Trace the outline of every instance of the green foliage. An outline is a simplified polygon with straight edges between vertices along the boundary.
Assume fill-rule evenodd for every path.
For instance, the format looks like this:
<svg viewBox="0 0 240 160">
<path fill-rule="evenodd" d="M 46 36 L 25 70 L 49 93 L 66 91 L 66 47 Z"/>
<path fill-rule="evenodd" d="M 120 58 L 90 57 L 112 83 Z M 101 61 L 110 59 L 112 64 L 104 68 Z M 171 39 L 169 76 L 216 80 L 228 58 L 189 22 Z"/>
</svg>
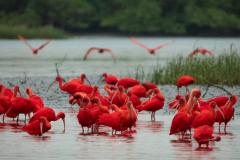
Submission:
<svg viewBox="0 0 240 160">
<path fill-rule="evenodd" d="M 30 28 L 42 26 L 52 26 L 70 32 L 110 31 L 139 34 L 160 34 L 183 35 L 189 34 L 194 35 L 200 34 L 204 35 L 217 33 L 223 35 L 225 34 L 240 35 L 240 0 L 153 0 L 106 0 L 102 1 L 96 0 L 23 0 L 2 0 L 0 3 L 0 24 L 13 26 L 14 25 L 23 25 Z"/>
</svg>

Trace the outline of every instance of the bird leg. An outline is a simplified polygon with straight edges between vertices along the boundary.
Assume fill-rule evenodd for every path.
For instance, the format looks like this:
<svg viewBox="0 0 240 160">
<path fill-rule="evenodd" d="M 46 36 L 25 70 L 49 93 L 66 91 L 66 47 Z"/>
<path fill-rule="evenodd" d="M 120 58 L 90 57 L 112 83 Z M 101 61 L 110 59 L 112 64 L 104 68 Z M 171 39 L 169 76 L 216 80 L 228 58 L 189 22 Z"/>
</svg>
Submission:
<svg viewBox="0 0 240 160">
<path fill-rule="evenodd" d="M 227 127 L 227 123 L 225 123 L 224 130 L 225 134 L 227 134 L 226 127 Z"/>
<path fill-rule="evenodd" d="M 82 132 L 84 135 L 84 127 L 82 125 Z"/>
<path fill-rule="evenodd" d="M 24 122 L 26 126 L 26 114 L 24 114 L 25 118 Z"/>
<path fill-rule="evenodd" d="M 218 126 L 219 133 L 220 135 L 220 122 L 219 124 L 219 128 Z"/>
<path fill-rule="evenodd" d="M 5 112 L 3 115 L 3 120 L 2 118 L 4 124 Z"/>
<path fill-rule="evenodd" d="M 19 118 L 19 114 L 17 117 L 17 122 L 16 122 L 18 126 Z"/>
</svg>

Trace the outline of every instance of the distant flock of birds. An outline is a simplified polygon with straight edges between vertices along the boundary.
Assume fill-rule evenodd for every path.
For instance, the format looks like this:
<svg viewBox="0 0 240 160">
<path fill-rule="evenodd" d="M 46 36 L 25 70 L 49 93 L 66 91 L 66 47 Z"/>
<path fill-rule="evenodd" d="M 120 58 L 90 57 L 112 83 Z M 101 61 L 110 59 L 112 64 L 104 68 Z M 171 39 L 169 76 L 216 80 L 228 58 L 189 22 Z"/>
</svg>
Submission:
<svg viewBox="0 0 240 160">
<path fill-rule="evenodd" d="M 151 55 L 155 55 L 158 50 L 167 46 L 175 42 L 174 41 L 174 40 L 168 43 L 161 44 L 153 48 L 149 47 L 146 45 L 138 41 L 136 38 L 131 37 L 129 38 L 132 43 L 137 45 L 145 50 Z M 87 50 L 87 51 L 84 55 L 83 60 L 87 60 L 90 54 L 95 53 L 97 53 L 102 54 L 107 53 L 111 55 L 114 62 L 116 61 L 116 57 L 112 50 L 109 48 L 102 48 L 96 47 L 92 47 Z M 20 40 L 30 48 L 33 54 L 38 54 L 38 52 L 50 43 L 50 40 L 48 40 L 44 43 L 38 47 L 36 48 L 31 46 L 30 43 L 28 43 L 27 39 L 20 35 L 18 35 L 19 40 Z M 195 49 L 187 56 L 191 59 L 193 59 L 196 54 L 200 54 L 212 56 L 214 55 L 213 52 L 205 48 L 197 48 Z"/>
<path fill-rule="evenodd" d="M 165 97 L 156 84 L 149 82 L 141 83 L 137 80 L 133 78 L 120 78 L 114 75 L 104 73 L 101 78 L 105 83 L 103 88 L 106 94 L 100 94 L 99 87 L 86 82 L 88 80 L 85 74 L 81 74 L 80 77 L 73 78 L 66 82 L 62 76 L 58 73 L 54 81 L 50 84 L 49 89 L 57 82 L 60 90 L 69 95 L 68 101 L 71 106 L 77 104 L 79 107 L 76 117 L 82 129 L 82 134 L 98 134 L 105 133 L 102 129 L 107 127 L 112 129 L 112 135 L 130 135 L 136 132 L 135 128 L 138 118 L 138 112 L 145 111 L 151 112 L 151 120 L 155 122 L 155 112 L 163 108 L 165 103 Z M 197 141 L 200 149 L 204 143 L 208 149 L 210 141 L 220 141 L 222 137 L 213 135 L 214 128 L 213 127 L 215 122 L 219 124 L 219 134 L 221 123 L 224 123 L 224 132 L 227 133 L 226 126 L 230 122 L 234 115 L 234 107 L 239 98 L 235 95 L 214 97 L 206 100 L 201 97 L 201 90 L 197 88 L 188 89 L 188 85 L 192 84 L 197 80 L 190 75 L 182 75 L 175 81 L 178 89 L 178 93 L 174 99 L 168 103 L 169 110 L 175 110 L 171 125 L 169 135 L 173 134 L 178 135 L 179 140 L 185 140 L 191 138 L 191 129 L 194 129 L 193 138 Z M 27 97 L 21 96 L 19 86 L 15 86 L 13 90 L 2 84 L 0 86 L 0 112 L 3 116 L 3 123 L 5 123 L 5 116 L 11 118 L 16 119 L 16 123 L 19 124 L 19 114 L 25 114 L 25 126 L 21 129 L 31 135 L 42 135 L 51 129 L 51 121 L 56 121 L 62 118 L 65 133 L 65 115 L 62 111 L 56 114 L 53 108 L 44 105 L 43 99 L 38 95 L 34 94 L 30 87 L 26 88 Z M 186 87 L 186 94 L 181 94 L 179 88 Z M 27 123 L 27 116 L 30 118 Z M 187 134 L 188 130 L 190 134 Z"/>
</svg>

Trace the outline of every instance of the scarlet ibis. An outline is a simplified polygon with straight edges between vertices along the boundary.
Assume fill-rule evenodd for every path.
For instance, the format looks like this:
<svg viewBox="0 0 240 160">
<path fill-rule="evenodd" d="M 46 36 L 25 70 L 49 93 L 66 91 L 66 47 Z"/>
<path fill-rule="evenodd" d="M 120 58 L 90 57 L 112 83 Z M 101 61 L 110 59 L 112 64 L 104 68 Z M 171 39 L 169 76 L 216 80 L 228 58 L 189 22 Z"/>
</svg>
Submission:
<svg viewBox="0 0 240 160">
<path fill-rule="evenodd" d="M 195 78 L 191 77 L 193 76 L 187 75 L 183 75 L 177 78 L 177 83 L 178 93 L 179 95 L 179 89 L 184 86 L 186 87 L 186 91 L 188 94 L 189 91 L 187 87 L 188 85 L 192 84 L 196 81 Z"/>
<path fill-rule="evenodd" d="M 157 88 L 157 85 L 154 83 L 150 82 L 146 82 L 142 84 L 146 89 L 148 92 L 148 90 Z"/>
<path fill-rule="evenodd" d="M 36 112 L 29 121 L 29 123 L 31 123 L 43 116 L 46 117 L 49 122 L 54 121 L 56 121 L 60 119 L 61 118 L 63 122 L 64 126 L 64 128 L 63 132 L 65 132 L 65 114 L 62 112 L 60 112 L 56 115 L 55 111 L 51 108 L 49 107 L 45 107 L 41 109 Z"/>
<path fill-rule="evenodd" d="M 90 109 L 86 106 L 88 105 L 90 101 L 88 97 L 84 97 L 81 103 L 81 108 L 80 108 L 78 113 L 77 116 L 78 121 L 82 128 L 82 133 L 84 133 L 84 127 L 87 127 L 89 129 L 92 125 L 93 124 L 92 121 L 92 115 Z"/>
<path fill-rule="evenodd" d="M 41 97 L 35 94 L 34 95 L 31 87 L 27 87 L 26 90 L 26 92 L 30 100 L 34 104 L 35 108 L 33 112 L 36 112 L 40 109 L 44 107 L 44 103 Z"/>
<path fill-rule="evenodd" d="M 158 93 L 159 94 L 157 94 L 150 99 L 144 102 L 139 106 L 137 108 L 139 112 L 143 111 L 143 110 L 152 112 L 151 115 L 151 120 L 154 121 L 155 121 L 155 112 L 163 108 L 164 104 L 165 98 L 163 95 Z"/>
<path fill-rule="evenodd" d="M 133 43 L 148 51 L 151 55 L 154 55 L 156 52 L 158 50 L 169 45 L 173 43 L 175 41 L 168 42 L 170 43 L 161 44 L 153 48 L 151 48 L 147 46 L 142 43 L 141 43 L 136 39 L 132 37 L 129 38 L 132 42 Z"/>
<path fill-rule="evenodd" d="M 118 82 L 118 78 L 114 75 L 109 74 L 105 73 L 102 74 L 102 75 L 106 84 L 113 85 L 114 85 Z"/>
<path fill-rule="evenodd" d="M 215 120 L 216 114 L 214 109 L 217 108 L 220 112 L 222 115 L 223 116 L 224 116 L 223 112 L 218 108 L 215 102 L 211 102 L 210 104 L 209 102 L 209 109 L 202 110 L 201 112 L 195 112 L 196 114 L 194 119 L 192 123 L 192 127 L 195 128 L 197 128 L 204 125 L 213 126 Z"/>
<path fill-rule="evenodd" d="M 12 96 L 10 97 L 5 94 L 6 93 L 5 91 L 5 87 L 4 85 L 0 85 L 0 115 L 3 114 L 3 124 L 4 122 L 5 115 L 7 111 L 11 106 L 12 102 L 11 104 L 11 100 Z M 17 92 L 17 91 L 18 90 L 14 91 Z"/>
<path fill-rule="evenodd" d="M 76 83 L 74 82 L 81 84 L 85 84 L 85 79 L 90 85 L 91 83 L 85 74 L 84 73 L 79 76 L 81 77 L 74 78 L 68 81 L 68 83 Z"/>
<path fill-rule="evenodd" d="M 186 131 L 191 128 L 192 116 L 192 110 L 196 101 L 200 96 L 201 95 L 201 91 L 197 88 L 193 88 L 190 93 L 190 94 L 189 98 L 187 102 L 174 116 L 171 124 L 170 131 L 170 135 L 174 134 L 179 133 L 182 135 L 182 139 L 183 139 Z"/>
<path fill-rule="evenodd" d="M 114 54 L 111 49 L 107 48 L 100 48 L 96 47 L 92 47 L 88 49 L 83 58 L 83 60 L 87 60 L 87 59 L 91 52 L 92 54 L 94 50 L 95 51 L 96 51 L 101 54 L 108 53 L 112 56 L 112 58 L 114 61 L 115 63 L 116 59 L 116 58 Z"/>
<path fill-rule="evenodd" d="M 51 129 L 51 125 L 49 121 L 48 122 L 47 118 L 42 116 L 41 118 L 40 116 L 40 118 L 36 120 L 31 123 L 30 123 L 22 128 L 22 130 L 30 134 L 31 135 L 36 135 L 43 136 L 41 135 Z"/>
<path fill-rule="evenodd" d="M 203 48 L 198 48 L 194 50 L 189 54 L 189 56 L 187 57 L 192 58 L 193 58 L 193 56 L 199 53 L 204 55 L 207 54 L 210 56 L 213 56 L 213 52 L 207 49 Z"/>
<path fill-rule="evenodd" d="M 19 86 L 15 86 L 14 89 L 14 95 L 11 100 L 11 106 L 6 113 L 7 117 L 15 118 L 15 117 L 19 117 L 19 114 L 24 114 L 25 116 L 25 124 L 26 122 L 26 115 L 31 113 L 32 112 L 33 112 L 36 107 L 35 106 L 29 98 L 19 97 L 18 98 L 17 93 L 21 93 L 20 92 Z M 18 118 L 17 119 L 17 124 L 18 122 Z"/>
<path fill-rule="evenodd" d="M 49 44 L 50 40 L 48 40 L 44 43 L 38 47 L 37 48 L 33 48 L 23 36 L 19 35 L 18 36 L 19 40 L 20 40 L 26 44 L 31 50 L 33 54 L 38 54 L 39 50 L 43 49 L 45 46 Z"/>
<path fill-rule="evenodd" d="M 139 84 L 140 85 L 136 85 L 130 88 L 129 88 L 128 92 L 135 95 L 139 97 L 146 97 L 146 93 L 147 91 L 143 85 Z"/>
<path fill-rule="evenodd" d="M 221 137 L 220 136 L 214 137 L 213 134 L 213 128 L 212 126 L 205 125 L 201 126 L 195 129 L 194 131 L 194 135 L 193 137 L 197 142 L 199 146 L 200 149 L 202 144 L 206 144 L 207 149 L 209 146 L 209 142 L 212 141 L 220 141 L 221 139 Z"/>
<path fill-rule="evenodd" d="M 139 81 L 133 78 L 123 78 L 119 79 L 119 80 L 117 84 L 117 86 L 122 86 L 126 89 L 134 86 L 140 84 Z"/>
<path fill-rule="evenodd" d="M 127 94 L 124 92 L 124 88 L 121 86 L 120 85 L 116 91 L 109 91 L 109 99 L 112 101 L 109 101 L 113 104 L 115 104 L 120 107 L 124 105 L 126 102 L 128 98 Z"/>
<path fill-rule="evenodd" d="M 225 134 L 227 133 L 226 128 L 226 127 L 228 123 L 232 118 L 234 114 L 234 106 L 237 102 L 238 101 L 238 97 L 234 95 L 232 96 L 231 96 L 229 100 L 225 105 L 220 107 L 220 109 L 222 110 L 216 112 L 216 117 L 215 122 L 218 122 L 219 124 L 219 134 L 220 132 L 220 127 L 221 123 L 224 123 L 224 130 Z M 224 116 L 221 114 L 221 111 L 223 112 Z"/>
</svg>

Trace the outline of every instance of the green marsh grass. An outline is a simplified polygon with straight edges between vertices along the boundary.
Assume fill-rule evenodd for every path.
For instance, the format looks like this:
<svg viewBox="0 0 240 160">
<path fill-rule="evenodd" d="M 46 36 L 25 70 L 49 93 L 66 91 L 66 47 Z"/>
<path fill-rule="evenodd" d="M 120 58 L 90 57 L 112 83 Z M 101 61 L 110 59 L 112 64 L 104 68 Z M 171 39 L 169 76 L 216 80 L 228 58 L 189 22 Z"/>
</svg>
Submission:
<svg viewBox="0 0 240 160">
<path fill-rule="evenodd" d="M 240 56 L 237 50 L 229 53 L 222 54 L 218 56 L 207 58 L 199 57 L 191 60 L 185 57 L 180 56 L 168 59 L 166 65 L 161 66 L 157 64 L 153 69 L 153 73 L 146 73 L 136 68 L 136 78 L 142 78 L 139 80 L 151 81 L 158 84 L 175 84 L 178 76 L 185 75 L 190 75 L 196 78 L 196 84 L 205 84 L 209 83 L 225 85 L 240 85 Z"/>
</svg>

